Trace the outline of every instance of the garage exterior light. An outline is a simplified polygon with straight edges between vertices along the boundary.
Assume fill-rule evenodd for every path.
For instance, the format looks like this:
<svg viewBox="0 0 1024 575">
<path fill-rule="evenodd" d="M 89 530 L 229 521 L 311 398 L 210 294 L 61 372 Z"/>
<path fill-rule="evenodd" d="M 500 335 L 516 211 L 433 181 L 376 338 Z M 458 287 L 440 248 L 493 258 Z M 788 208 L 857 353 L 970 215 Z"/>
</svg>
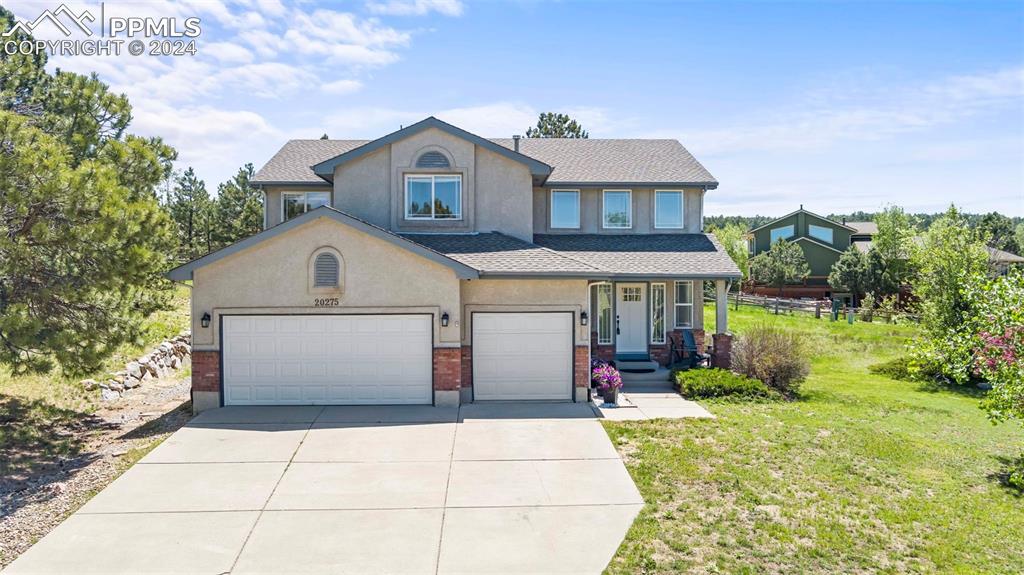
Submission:
<svg viewBox="0 0 1024 575">
<path fill-rule="evenodd" d="M 210 313 L 206 312 L 202 315 L 201 320 L 201 326 L 204 328 L 208 328 L 211 322 L 211 318 Z"/>
</svg>

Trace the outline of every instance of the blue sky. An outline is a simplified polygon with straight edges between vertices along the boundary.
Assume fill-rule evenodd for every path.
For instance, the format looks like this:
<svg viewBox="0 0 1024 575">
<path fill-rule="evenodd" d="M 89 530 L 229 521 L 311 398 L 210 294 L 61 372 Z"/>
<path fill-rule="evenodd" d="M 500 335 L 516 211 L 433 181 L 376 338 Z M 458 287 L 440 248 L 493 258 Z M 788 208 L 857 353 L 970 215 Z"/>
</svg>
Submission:
<svg viewBox="0 0 1024 575">
<path fill-rule="evenodd" d="M 163 136 L 180 151 L 180 166 L 193 165 L 211 190 L 245 161 L 261 166 L 286 139 L 300 137 L 375 138 L 431 114 L 488 137 L 523 133 L 541 111 L 563 111 L 578 117 L 594 137 L 667 137 L 680 139 L 722 183 L 706 200 L 706 214 L 783 215 L 801 204 L 820 213 L 878 209 L 894 203 L 913 211 L 939 211 L 952 201 L 970 211 L 1024 215 L 1024 3 L 873 3 L 463 2 L 456 0 L 373 0 L 323 3 L 243 0 L 235 1 L 107 3 L 106 13 L 203 18 L 197 57 L 56 57 L 51 65 L 80 72 L 95 71 L 116 89 L 128 93 L 135 110 L 134 132 Z M 33 17 L 58 3 L 32 1 L 9 4 L 18 17 Z M 72 9 L 96 5 L 68 2 Z"/>
</svg>

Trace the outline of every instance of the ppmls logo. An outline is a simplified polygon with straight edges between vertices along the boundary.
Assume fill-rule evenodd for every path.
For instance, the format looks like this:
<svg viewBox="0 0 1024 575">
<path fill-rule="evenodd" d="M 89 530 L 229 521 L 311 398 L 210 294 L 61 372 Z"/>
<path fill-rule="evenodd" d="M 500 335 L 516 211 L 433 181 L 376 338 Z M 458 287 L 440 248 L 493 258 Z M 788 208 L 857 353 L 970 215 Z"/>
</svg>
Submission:
<svg viewBox="0 0 1024 575">
<path fill-rule="evenodd" d="M 55 11 L 45 10 L 34 21 L 19 21 L 9 30 L 2 33 L 2 37 L 9 37 L 20 31 L 24 34 L 29 35 L 40 25 L 45 21 L 49 21 L 66 36 L 72 36 L 72 30 L 62 22 L 60 16 L 66 16 L 80 30 L 88 36 L 93 36 L 93 31 L 85 23 L 85 21 L 92 22 L 97 18 L 86 9 L 78 16 L 69 8 L 65 4 L 61 4 Z"/>
<path fill-rule="evenodd" d="M 88 9 L 77 15 L 64 3 L 54 10 L 44 10 L 35 20 L 20 20 L 2 34 L 3 41 L 2 50 L 6 55 L 34 55 L 45 53 L 55 56 L 99 56 L 128 54 L 134 56 L 193 56 L 197 54 L 196 39 L 201 33 L 200 20 L 197 16 L 179 20 L 173 17 L 106 17 L 105 3 L 101 2 L 99 6 L 99 34 L 94 33 L 89 24 L 98 20 Z M 34 32 L 47 21 L 64 35 L 65 39 L 47 40 L 36 38 Z M 75 33 L 75 28 L 82 33 Z"/>
</svg>

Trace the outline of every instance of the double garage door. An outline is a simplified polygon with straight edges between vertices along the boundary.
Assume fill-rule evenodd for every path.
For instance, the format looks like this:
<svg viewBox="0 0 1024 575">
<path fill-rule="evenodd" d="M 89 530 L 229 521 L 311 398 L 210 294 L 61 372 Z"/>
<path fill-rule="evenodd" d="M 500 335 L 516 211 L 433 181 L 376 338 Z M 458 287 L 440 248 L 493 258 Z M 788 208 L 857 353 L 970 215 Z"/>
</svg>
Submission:
<svg viewBox="0 0 1024 575">
<path fill-rule="evenodd" d="M 432 404 L 432 317 L 428 315 L 271 315 L 223 317 L 223 369 L 224 401 L 226 405 L 405 404 Z M 572 398 L 573 315 L 569 313 L 473 313 L 473 400 L 566 400 Z"/>
<path fill-rule="evenodd" d="M 226 405 L 392 404 L 432 404 L 432 338 L 431 315 L 280 315 L 275 316 L 224 316 L 223 321 L 224 401 Z"/>
</svg>

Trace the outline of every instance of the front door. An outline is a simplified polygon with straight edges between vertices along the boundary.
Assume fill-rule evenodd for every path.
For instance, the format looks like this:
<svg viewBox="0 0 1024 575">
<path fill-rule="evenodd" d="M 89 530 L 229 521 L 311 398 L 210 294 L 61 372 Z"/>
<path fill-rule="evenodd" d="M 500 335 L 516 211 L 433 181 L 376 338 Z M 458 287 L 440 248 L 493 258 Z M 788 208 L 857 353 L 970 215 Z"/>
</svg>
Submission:
<svg viewBox="0 0 1024 575">
<path fill-rule="evenodd" d="M 647 318 L 646 295 L 645 284 L 617 284 L 616 353 L 647 353 L 647 335 L 646 330 Z"/>
</svg>

